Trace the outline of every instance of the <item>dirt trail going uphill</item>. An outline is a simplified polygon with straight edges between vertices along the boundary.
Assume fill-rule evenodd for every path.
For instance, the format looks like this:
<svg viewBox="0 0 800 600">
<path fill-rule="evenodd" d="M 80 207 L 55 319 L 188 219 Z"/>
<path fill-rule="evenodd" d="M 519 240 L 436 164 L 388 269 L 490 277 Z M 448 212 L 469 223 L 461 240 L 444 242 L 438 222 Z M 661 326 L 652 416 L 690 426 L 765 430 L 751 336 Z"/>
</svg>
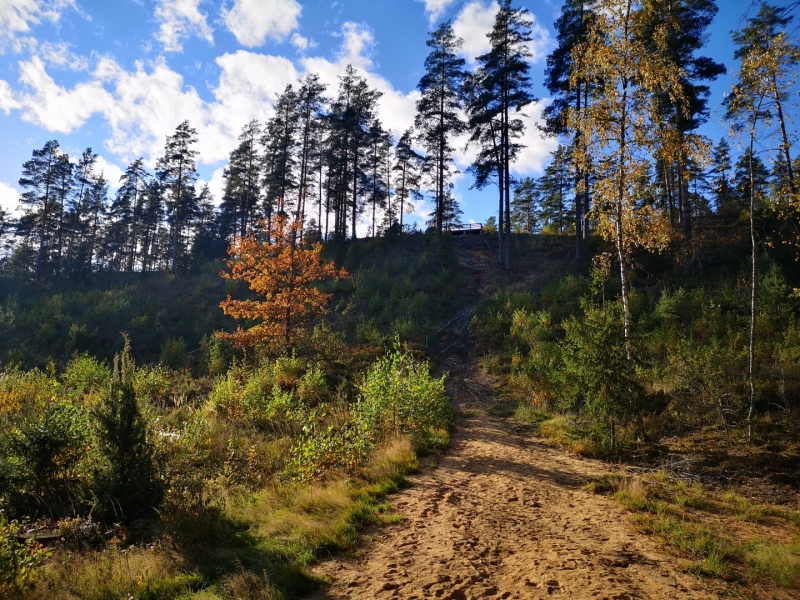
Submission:
<svg viewBox="0 0 800 600">
<path fill-rule="evenodd" d="M 585 481 L 610 470 L 603 463 L 572 456 L 549 446 L 505 420 L 492 416 L 499 403 L 493 395 L 491 383 L 477 370 L 463 322 L 455 321 L 446 338 L 440 341 L 439 367 L 449 372 L 448 391 L 457 403 L 458 424 L 448 452 L 411 479 L 412 486 L 390 498 L 395 510 L 404 517 L 398 525 L 371 529 L 356 557 L 334 557 L 316 567 L 317 574 L 331 578 L 332 586 L 312 596 L 312 600 L 397 598 L 401 599 L 546 598 L 557 595 L 570 598 L 651 599 L 715 598 L 701 581 L 683 572 L 677 560 L 658 550 L 654 539 L 635 534 L 623 509 L 615 502 L 582 489 Z M 465 266 L 473 265 L 473 290 L 479 294 L 486 285 L 493 286 L 490 258 L 469 254 Z"/>
<path fill-rule="evenodd" d="M 590 477 L 607 471 L 601 463 L 575 458 L 532 439 L 512 434 L 501 422 L 473 409 L 461 420 L 451 448 L 435 470 L 413 477 L 412 487 L 392 497 L 392 504 L 404 518 L 400 524 L 375 531 L 358 558 L 325 561 L 318 572 L 331 578 L 334 585 L 313 597 L 317 600 L 347 598 L 357 599 L 498 598 L 547 598 L 554 595 L 576 598 L 638 599 L 707 598 L 713 595 L 697 587 L 700 581 L 684 573 L 674 559 L 658 551 L 651 539 L 634 533 L 623 510 L 614 502 L 581 489 L 581 485 Z"/>
</svg>

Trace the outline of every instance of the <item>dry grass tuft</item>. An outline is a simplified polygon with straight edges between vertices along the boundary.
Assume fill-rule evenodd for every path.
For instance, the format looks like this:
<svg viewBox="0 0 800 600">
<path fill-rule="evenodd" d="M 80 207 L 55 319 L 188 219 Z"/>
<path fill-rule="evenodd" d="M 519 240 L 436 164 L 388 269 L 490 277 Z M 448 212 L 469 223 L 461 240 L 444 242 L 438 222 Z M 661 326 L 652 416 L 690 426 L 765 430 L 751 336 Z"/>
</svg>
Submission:
<svg viewBox="0 0 800 600">
<path fill-rule="evenodd" d="M 364 469 L 364 476 L 370 483 L 377 483 L 383 481 L 394 481 L 399 482 L 407 473 L 412 472 L 418 468 L 417 458 L 411 440 L 406 437 L 396 437 L 391 439 L 374 453 L 371 459 Z"/>
</svg>

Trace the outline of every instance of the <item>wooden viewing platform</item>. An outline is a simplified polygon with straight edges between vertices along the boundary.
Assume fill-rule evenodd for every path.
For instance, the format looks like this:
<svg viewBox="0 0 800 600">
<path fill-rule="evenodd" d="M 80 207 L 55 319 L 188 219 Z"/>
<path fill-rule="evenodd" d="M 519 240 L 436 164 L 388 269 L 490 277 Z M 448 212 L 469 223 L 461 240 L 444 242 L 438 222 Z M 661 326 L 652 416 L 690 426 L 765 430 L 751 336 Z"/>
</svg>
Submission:
<svg viewBox="0 0 800 600">
<path fill-rule="evenodd" d="M 482 223 L 471 223 L 467 224 L 452 225 L 447 227 L 446 231 L 450 232 L 453 235 L 482 235 Z"/>
</svg>

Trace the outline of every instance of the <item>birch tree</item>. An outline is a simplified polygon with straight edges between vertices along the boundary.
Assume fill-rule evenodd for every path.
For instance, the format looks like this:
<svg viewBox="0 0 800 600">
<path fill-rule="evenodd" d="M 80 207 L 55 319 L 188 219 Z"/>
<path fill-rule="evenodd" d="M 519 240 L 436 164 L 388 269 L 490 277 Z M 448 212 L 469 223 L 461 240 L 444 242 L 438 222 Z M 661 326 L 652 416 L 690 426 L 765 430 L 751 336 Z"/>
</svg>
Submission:
<svg viewBox="0 0 800 600">
<path fill-rule="evenodd" d="M 597 3 L 596 15 L 586 42 L 576 45 L 576 66 L 571 75 L 574 84 L 589 80 L 598 82 L 593 99 L 582 115 L 570 109 L 568 119 L 570 128 L 580 132 L 585 142 L 576 148 L 574 159 L 580 168 L 587 169 L 591 166 L 596 174 L 595 197 L 589 216 L 597 225 L 598 232 L 614 245 L 622 287 L 625 348 L 629 363 L 633 360 L 633 325 L 631 316 L 629 272 L 632 252 L 638 248 L 661 249 L 667 246 L 669 232 L 662 215 L 651 204 L 640 202 L 641 190 L 639 183 L 649 175 L 652 153 L 659 143 L 656 116 L 652 111 L 651 95 L 656 91 L 665 92 L 676 101 L 680 98 L 679 71 L 674 64 L 649 51 L 635 36 L 633 0 L 602 0 Z M 655 43 L 666 44 L 663 31 L 657 28 Z"/>
</svg>

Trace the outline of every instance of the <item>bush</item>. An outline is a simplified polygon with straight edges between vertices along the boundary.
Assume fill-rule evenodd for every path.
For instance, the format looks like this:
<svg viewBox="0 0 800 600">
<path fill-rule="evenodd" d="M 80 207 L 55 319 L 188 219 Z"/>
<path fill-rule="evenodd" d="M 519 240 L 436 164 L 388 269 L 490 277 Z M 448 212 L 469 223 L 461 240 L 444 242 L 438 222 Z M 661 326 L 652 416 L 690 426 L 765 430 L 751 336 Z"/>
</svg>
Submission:
<svg viewBox="0 0 800 600">
<path fill-rule="evenodd" d="M 0 375 L 0 421 L 4 420 L 8 421 L 29 413 L 37 407 L 57 397 L 60 392 L 60 385 L 52 374 L 43 372 L 37 369 L 25 372 L 14 366 Z"/>
<path fill-rule="evenodd" d="M 14 524 L 9 525 L 4 519 L 0 518 L 0 598 L 7 599 L 21 597 L 22 593 L 31 585 L 36 568 L 41 563 L 42 559 L 48 555 L 47 551 L 33 540 L 22 543 L 18 542 L 14 535 L 15 531 Z"/>
<path fill-rule="evenodd" d="M 416 360 L 408 351 L 402 351 L 397 343 L 394 350 L 387 356 L 378 360 L 369 370 L 363 383 L 360 387 L 360 394 L 352 409 L 355 419 L 374 441 L 381 440 L 393 435 L 408 435 L 420 442 L 440 429 L 444 429 L 449 425 L 450 411 L 444 387 L 445 375 L 438 379 L 431 379 L 429 372 L 429 363 Z"/>
<path fill-rule="evenodd" d="M 62 384 L 70 397 L 79 400 L 87 400 L 91 405 L 108 386 L 111 375 L 109 367 L 88 354 L 75 356 L 67 365 L 62 376 Z"/>
<path fill-rule="evenodd" d="M 164 343 L 161 349 L 160 359 L 160 363 L 172 369 L 180 369 L 186 367 L 188 360 L 187 350 L 186 345 L 183 339 L 171 339 Z"/>
<path fill-rule="evenodd" d="M 75 471 L 85 452 L 88 428 L 84 413 L 67 400 L 52 402 L 35 415 L 30 415 L 20 423 L 17 429 L 9 435 L 4 444 L 6 451 L 6 477 L 7 494 L 15 511 L 31 517 L 42 511 L 54 521 L 65 516 L 73 516 L 80 495 L 79 481 Z"/>
</svg>

